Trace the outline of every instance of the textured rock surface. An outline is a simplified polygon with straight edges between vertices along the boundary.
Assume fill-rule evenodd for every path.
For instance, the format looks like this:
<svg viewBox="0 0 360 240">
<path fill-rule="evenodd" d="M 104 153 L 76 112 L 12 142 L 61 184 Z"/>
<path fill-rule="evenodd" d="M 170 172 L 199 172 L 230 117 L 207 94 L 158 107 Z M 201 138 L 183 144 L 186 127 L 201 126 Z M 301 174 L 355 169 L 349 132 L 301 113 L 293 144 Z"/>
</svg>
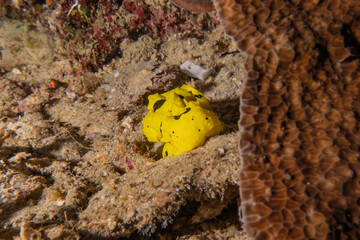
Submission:
<svg viewBox="0 0 360 240">
<path fill-rule="evenodd" d="M 237 149 L 239 134 L 237 125 L 241 80 L 246 75 L 243 66 L 245 59 L 243 54 L 238 52 L 220 27 L 203 31 L 196 37 L 189 37 L 189 33 L 171 34 L 160 43 L 148 35 L 142 35 L 136 40 L 126 39 L 120 45 L 122 55 L 115 58 L 96 72 L 80 71 L 78 62 L 65 54 L 58 43 L 54 49 L 33 39 L 37 45 L 28 52 L 22 35 L 31 37 L 43 34 L 53 42 L 51 33 L 58 10 L 47 9 L 38 24 L 46 23 L 44 27 L 0 18 L 0 39 L 0 239 L 104 239 L 124 237 L 137 240 L 152 239 L 247 239 L 246 235 L 241 229 L 237 211 L 239 195 L 237 182 L 240 160 Z M 161 93 L 183 84 L 187 83 L 199 89 L 209 100 L 214 110 L 226 125 L 226 129 L 223 133 L 208 140 L 205 145 L 185 154 L 172 158 L 160 159 L 161 146 L 147 142 L 143 134 L 141 121 L 147 112 L 147 95 L 155 93 Z M 180 72 L 179 67 L 187 59 L 207 69 L 214 68 L 213 74 L 203 81 L 193 79 Z M 147 0 L 151 9 L 175 11 L 163 16 L 166 20 L 171 16 L 190 16 L 166 0 Z M 212 27 L 214 13 L 190 17 L 189 21 L 198 19 Z M 123 12 L 122 18 L 117 18 L 119 12 L 112 16 L 119 24 L 127 19 L 134 18 L 133 14 Z M 44 50 L 49 51 L 47 61 L 35 61 L 34 56 L 41 56 Z M 68 11 L 73 2 L 68 1 L 68 8 L 62 9 Z M 102 1 L 104 5 L 115 1 Z M 141 4 L 145 1 L 133 1 Z"/>
<path fill-rule="evenodd" d="M 249 235 L 258 239 L 360 239 L 360 166 L 359 155 L 360 133 L 360 97 L 359 93 L 360 81 L 359 49 L 360 37 L 360 1 L 306 1 L 214 0 L 222 24 L 229 35 L 233 36 L 238 48 L 247 53 L 248 57 L 246 65 L 248 76 L 241 98 L 241 107 L 240 130 L 241 134 L 240 147 L 242 162 L 240 178 L 240 190 L 243 221 Z"/>
</svg>

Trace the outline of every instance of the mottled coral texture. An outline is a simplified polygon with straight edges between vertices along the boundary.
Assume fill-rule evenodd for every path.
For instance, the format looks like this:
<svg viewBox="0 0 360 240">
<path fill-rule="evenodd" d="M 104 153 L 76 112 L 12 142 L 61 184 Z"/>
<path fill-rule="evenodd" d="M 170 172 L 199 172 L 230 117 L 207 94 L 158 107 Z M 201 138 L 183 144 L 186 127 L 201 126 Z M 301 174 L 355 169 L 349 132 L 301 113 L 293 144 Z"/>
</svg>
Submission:
<svg viewBox="0 0 360 240">
<path fill-rule="evenodd" d="M 262 0 L 215 0 L 214 3 L 226 32 L 233 37 L 239 49 L 246 52 L 248 56 L 246 65 L 248 76 L 242 93 L 240 111 L 240 129 L 241 133 L 240 148 L 242 167 L 240 175 L 240 188 L 242 215 L 245 228 L 249 235 L 257 239 L 360 239 L 360 160 L 359 156 L 360 134 L 360 69 L 359 60 L 360 26 L 360 0 L 294 0 L 290 1 Z"/>
</svg>

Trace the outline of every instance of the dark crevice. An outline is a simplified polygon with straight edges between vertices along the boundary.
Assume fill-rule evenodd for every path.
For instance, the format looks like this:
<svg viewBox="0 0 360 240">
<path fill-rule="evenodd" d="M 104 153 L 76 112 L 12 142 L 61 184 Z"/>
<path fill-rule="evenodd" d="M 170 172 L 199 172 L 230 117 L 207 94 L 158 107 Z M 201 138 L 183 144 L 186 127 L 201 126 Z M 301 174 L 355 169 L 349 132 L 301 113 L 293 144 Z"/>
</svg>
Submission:
<svg viewBox="0 0 360 240">
<path fill-rule="evenodd" d="M 326 62 L 329 58 L 329 54 L 326 48 L 326 46 L 322 45 L 318 43 L 317 42 L 316 46 L 315 46 L 318 51 L 319 55 L 317 59 L 317 62 L 315 67 L 313 68 L 316 69 L 322 69 L 324 66 L 325 60 Z"/>
<path fill-rule="evenodd" d="M 352 55 L 348 57 L 345 61 L 349 62 L 360 58 L 360 45 L 356 38 L 351 30 L 351 27 L 347 24 L 343 24 L 341 29 L 341 33 L 344 38 L 344 43 L 345 47 L 349 49 Z"/>
</svg>

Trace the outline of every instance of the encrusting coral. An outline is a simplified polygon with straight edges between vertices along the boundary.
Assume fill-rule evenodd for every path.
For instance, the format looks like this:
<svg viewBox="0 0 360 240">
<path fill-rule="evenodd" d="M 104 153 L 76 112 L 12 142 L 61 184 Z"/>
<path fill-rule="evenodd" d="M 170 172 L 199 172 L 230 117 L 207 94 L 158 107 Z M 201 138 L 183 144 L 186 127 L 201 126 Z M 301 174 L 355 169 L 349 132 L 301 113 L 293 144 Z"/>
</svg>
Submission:
<svg viewBox="0 0 360 240">
<path fill-rule="evenodd" d="M 249 74 L 241 97 L 240 113 L 240 152 L 242 160 L 242 168 L 240 172 L 240 193 L 244 225 L 249 235 L 258 239 L 358 239 L 360 235 L 360 208 L 359 204 L 360 184 L 360 163 L 358 158 L 360 146 L 360 98 L 359 94 L 360 82 L 359 46 L 360 40 L 360 1 L 269 1 L 251 0 L 243 1 L 227 0 L 215 0 L 214 3 L 226 32 L 233 37 L 239 49 L 246 52 L 248 56 L 246 67 Z"/>
<path fill-rule="evenodd" d="M 207 138 L 220 133 L 223 129 L 223 125 L 213 111 L 209 102 L 202 93 L 188 85 L 184 85 L 162 94 L 154 94 L 149 96 L 148 112 L 142 121 L 143 127 L 143 131 L 148 140 L 152 142 L 165 142 L 163 149 L 163 157 L 171 156 L 175 156 L 191 150 L 204 144 Z"/>
<path fill-rule="evenodd" d="M 343 1 L 326 0 L 322 1 L 246 0 L 214 0 L 215 7 L 226 33 L 232 36 L 239 49 L 247 53 L 246 67 L 248 74 L 241 98 L 240 110 L 241 114 L 239 125 L 241 134 L 240 143 L 240 151 L 242 162 L 239 185 L 240 183 L 241 206 L 244 226 L 249 236 L 260 239 L 360 239 L 360 164 L 359 160 L 360 140 L 360 92 L 360 66 L 359 62 L 360 32 L 360 2 L 355 0 Z"/>
</svg>

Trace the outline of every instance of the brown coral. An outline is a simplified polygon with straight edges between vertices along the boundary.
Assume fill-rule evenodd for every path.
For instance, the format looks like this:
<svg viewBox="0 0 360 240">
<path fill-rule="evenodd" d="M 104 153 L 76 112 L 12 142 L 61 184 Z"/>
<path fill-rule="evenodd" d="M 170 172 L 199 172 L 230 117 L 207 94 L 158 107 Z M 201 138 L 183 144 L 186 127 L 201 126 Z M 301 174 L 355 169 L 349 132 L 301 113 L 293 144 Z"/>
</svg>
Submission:
<svg viewBox="0 0 360 240">
<path fill-rule="evenodd" d="M 240 176 L 240 188 L 242 211 L 245 228 L 250 236 L 260 239 L 360 239 L 360 164 L 359 157 L 360 135 L 360 95 L 359 91 L 360 83 L 359 49 L 360 37 L 360 2 L 355 0 L 343 1 L 326 0 L 322 1 L 240 0 L 215 0 L 214 3 L 226 32 L 233 37 L 239 49 L 245 51 L 248 55 L 247 65 L 248 75 L 241 99 L 241 108 L 240 129 L 241 133 L 240 150 L 242 161 L 242 168 Z"/>
<path fill-rule="evenodd" d="M 196 12 L 208 12 L 214 10 L 214 6 L 212 2 L 212 0 L 196 0 L 198 1 L 190 0 L 172 0 L 176 5 L 185 9 L 189 11 Z"/>
</svg>

